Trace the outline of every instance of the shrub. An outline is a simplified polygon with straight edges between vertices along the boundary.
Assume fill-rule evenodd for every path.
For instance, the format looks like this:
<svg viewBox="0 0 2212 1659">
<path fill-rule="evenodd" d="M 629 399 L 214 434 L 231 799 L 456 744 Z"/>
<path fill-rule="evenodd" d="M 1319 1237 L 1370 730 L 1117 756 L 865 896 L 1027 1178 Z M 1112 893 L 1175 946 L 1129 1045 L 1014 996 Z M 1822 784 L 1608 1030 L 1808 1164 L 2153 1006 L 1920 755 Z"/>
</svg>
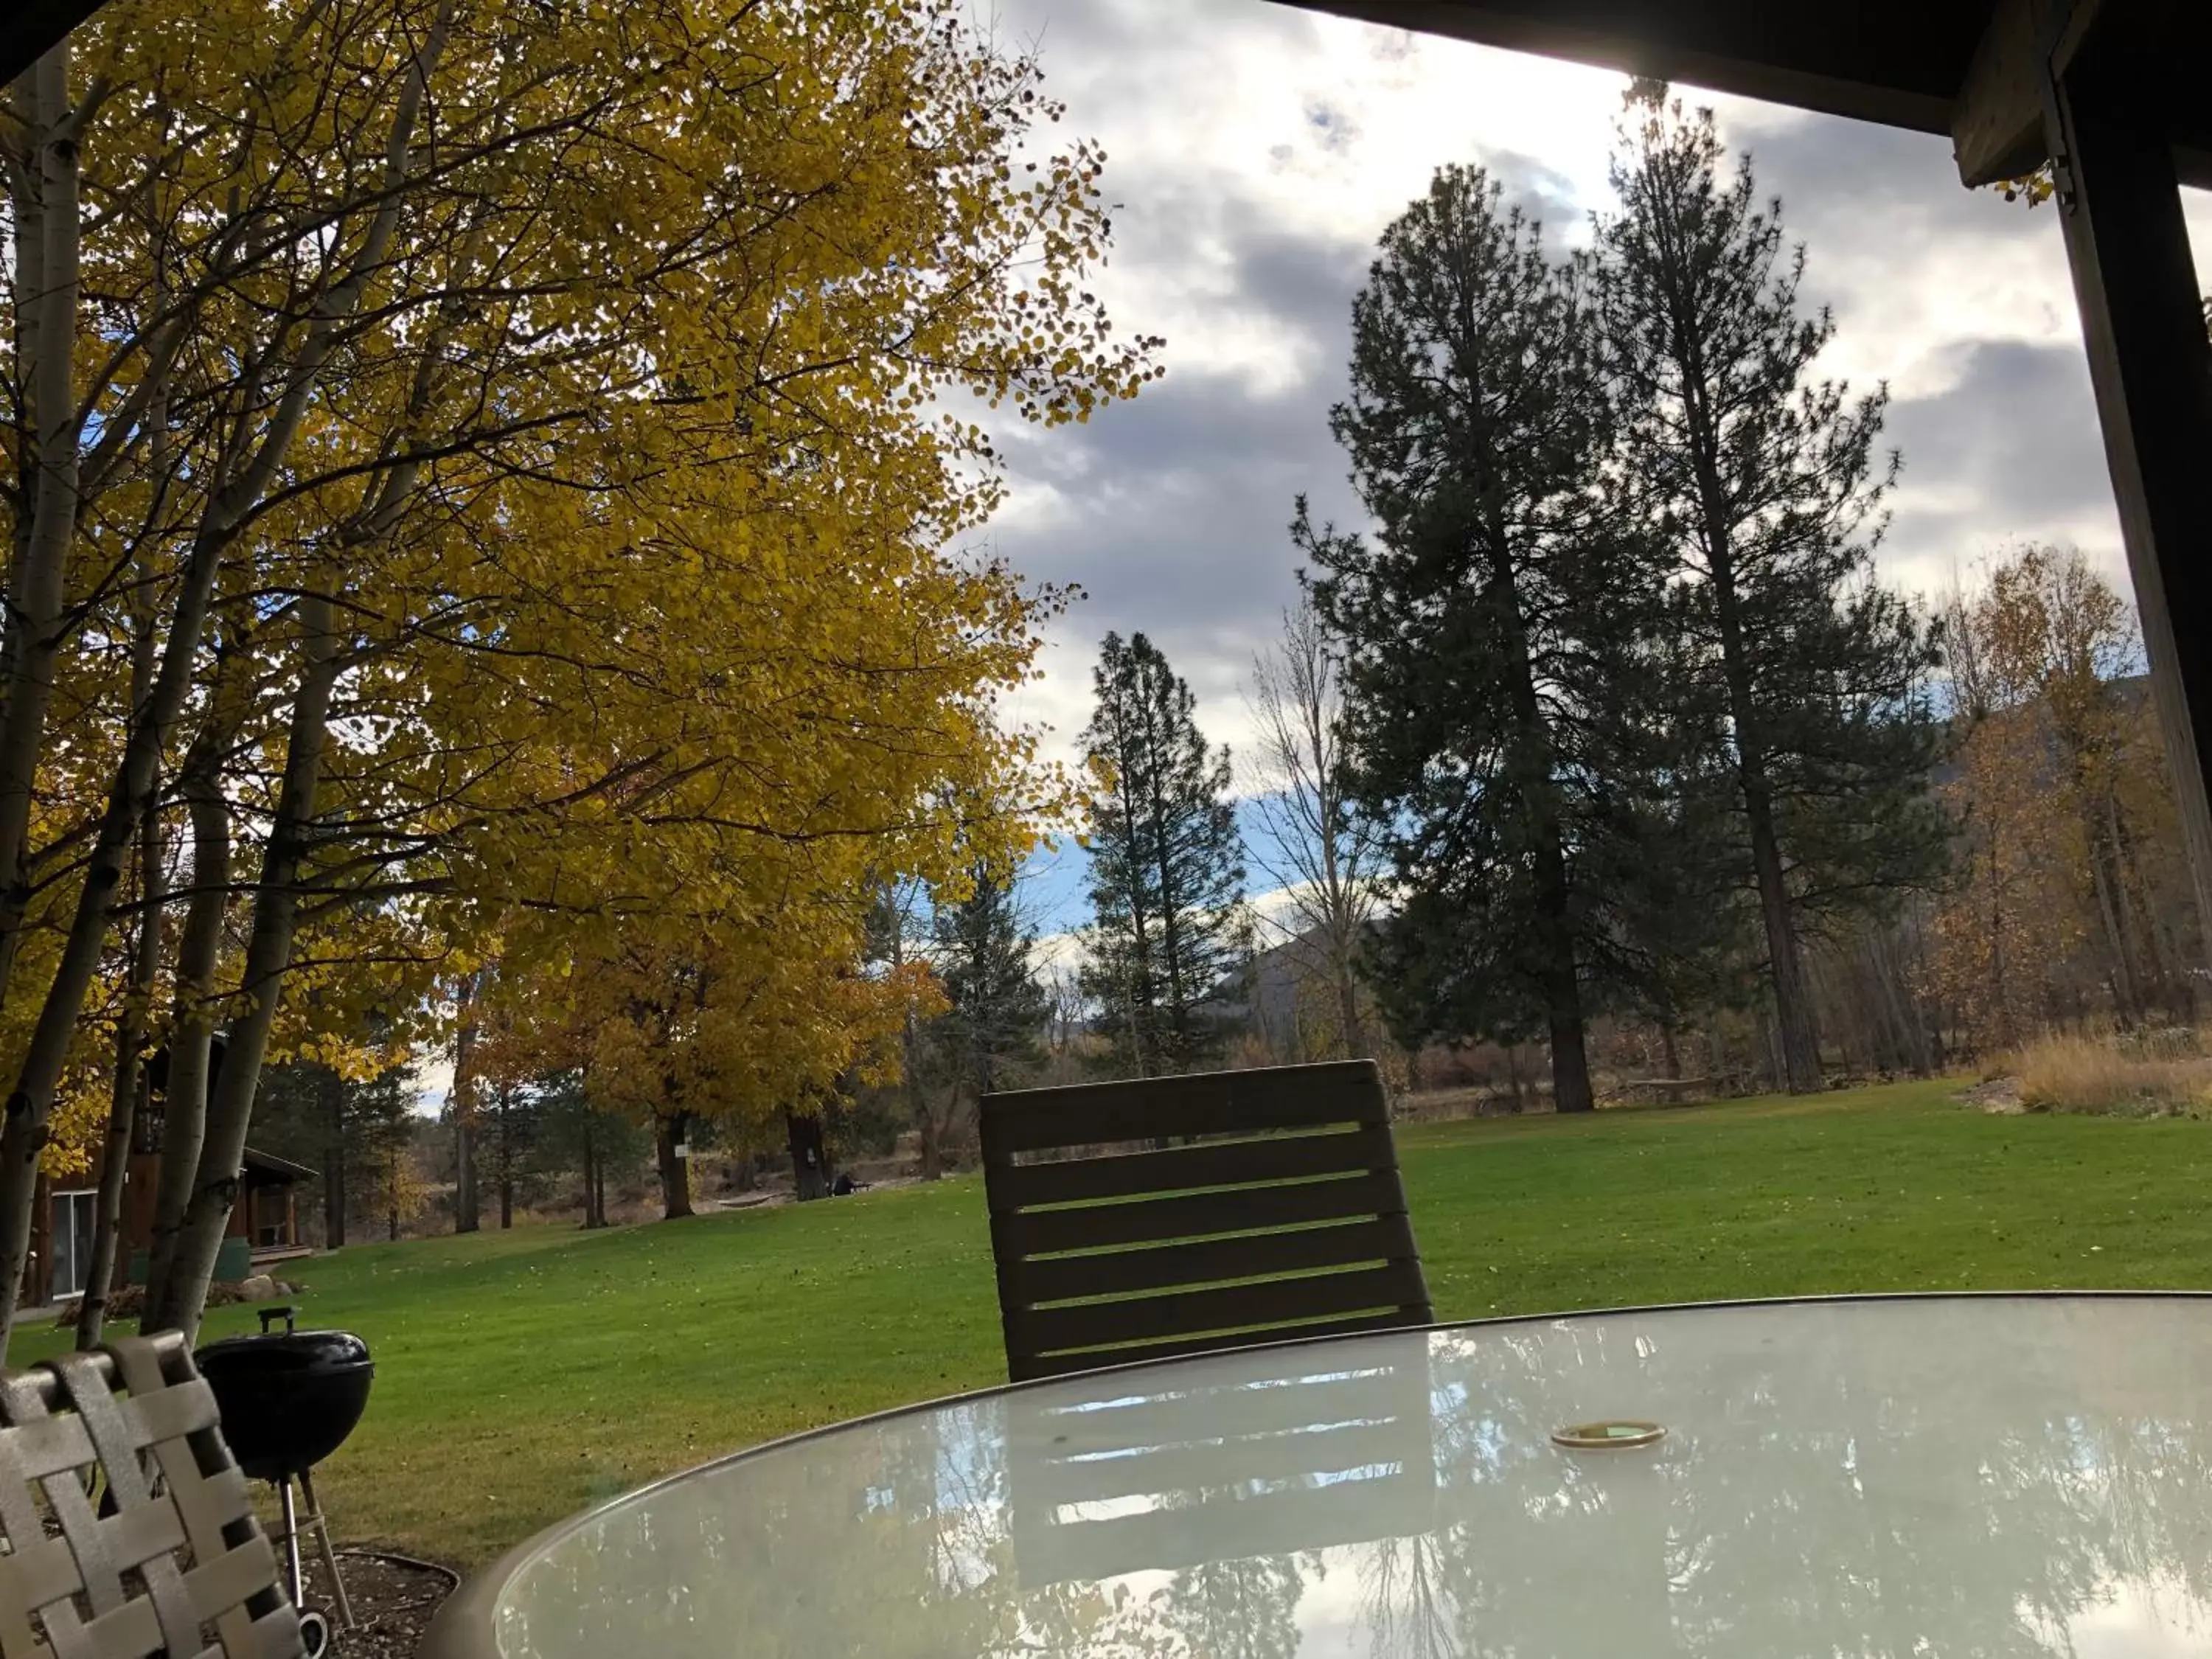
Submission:
<svg viewBox="0 0 2212 1659">
<path fill-rule="evenodd" d="M 2109 1036 L 2052 1036 L 2036 1041 L 2009 1057 L 2006 1068 L 2016 1078 L 2020 1099 L 2028 1109 L 2084 1112 L 2127 1115 L 2212 1115 L 2212 1057 L 2207 1057 L 2194 1038 L 2167 1032 L 2151 1041 Z"/>
</svg>

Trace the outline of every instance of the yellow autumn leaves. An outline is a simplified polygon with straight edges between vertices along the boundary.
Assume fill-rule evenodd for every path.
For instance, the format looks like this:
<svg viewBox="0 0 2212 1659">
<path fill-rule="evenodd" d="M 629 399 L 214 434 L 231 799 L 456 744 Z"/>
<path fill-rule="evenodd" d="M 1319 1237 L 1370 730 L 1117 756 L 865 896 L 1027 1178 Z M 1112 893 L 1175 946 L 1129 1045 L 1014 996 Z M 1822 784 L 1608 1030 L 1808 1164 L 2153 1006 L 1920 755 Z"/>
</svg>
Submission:
<svg viewBox="0 0 2212 1659">
<path fill-rule="evenodd" d="M 870 884 L 1018 859 L 1034 819 L 1066 790 L 995 718 L 998 696 L 1030 672 L 1039 615 L 1059 601 L 963 548 L 1001 495 L 988 434 L 955 411 L 973 398 L 1044 424 L 1078 419 L 1150 379 L 1156 341 L 1115 334 L 1085 278 L 1108 239 L 1096 147 L 1054 138 L 1034 65 L 981 42 L 955 0 L 639 0 L 623 4 L 438 0 L 114 0 L 71 46 L 65 109 L 14 88 L 5 125 L 16 285 L 3 301 L 20 386 L 54 348 L 23 325 L 64 244 L 75 262 L 76 511 L 5 995 L 0 1062 L 21 1077 L 33 1022 L 69 985 L 57 975 L 131 729 L 152 734 L 170 884 L 154 1038 L 192 1007 L 220 1026 L 268 994 L 284 1000 L 267 1057 L 404 1041 L 426 1025 L 440 981 L 496 957 L 500 991 L 596 1067 L 610 1099 L 650 1109 L 680 1085 L 689 1110 L 763 1112 L 831 1083 L 927 988 L 858 970 Z M 176 992 L 181 919 L 206 896 L 181 804 L 191 786 L 217 802 L 231 856 L 210 996 Z M 64 1077 L 43 1105 L 99 1099 L 133 905 L 123 883 Z M 275 926 L 276 842 L 298 849 L 279 976 L 247 987 L 241 965 Z M 173 707 L 126 695 L 135 629 L 181 671 Z M 73 123 L 78 207 L 64 235 L 42 158 L 60 121 Z M 47 472 L 33 443 L 10 453 L 8 505 L 19 546 Z M 312 743 L 321 760 L 311 808 L 292 822 L 279 804 L 288 759 Z M 327 721 L 304 719 L 319 638 L 327 651 Z M 81 1158 L 89 1111 L 72 1110 L 50 1162 Z"/>
<path fill-rule="evenodd" d="M 1980 592 L 1950 601 L 1946 633 L 1959 736 L 1945 792 L 1963 830 L 1959 866 L 1935 914 L 1932 990 L 1979 1051 L 1998 1054 L 2052 1027 L 2077 1024 L 2095 1007 L 2130 1029 L 2169 1018 L 2188 1002 L 2190 879 L 2148 690 L 2140 678 L 2135 620 L 2125 601 L 2074 548 L 2032 545 L 1993 563 Z"/>
</svg>

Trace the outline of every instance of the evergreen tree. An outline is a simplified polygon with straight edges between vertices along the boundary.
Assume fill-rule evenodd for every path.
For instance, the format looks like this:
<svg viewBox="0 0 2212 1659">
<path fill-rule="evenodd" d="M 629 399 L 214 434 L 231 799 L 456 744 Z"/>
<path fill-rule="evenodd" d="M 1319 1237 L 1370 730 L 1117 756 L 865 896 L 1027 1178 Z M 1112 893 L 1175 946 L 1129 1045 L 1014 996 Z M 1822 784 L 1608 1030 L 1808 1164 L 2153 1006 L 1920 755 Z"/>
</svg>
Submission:
<svg viewBox="0 0 2212 1659">
<path fill-rule="evenodd" d="M 1612 173 L 1621 210 L 1601 223 L 1596 295 L 1622 417 L 1621 476 L 1647 493 L 1647 507 L 1672 544 L 1667 635 L 1690 647 L 1691 661 L 1674 682 L 1690 722 L 1716 731 L 1732 778 L 1734 875 L 1757 896 L 1789 1086 L 1798 1091 L 1820 1085 L 1818 1036 L 1803 965 L 1802 939 L 1826 912 L 1875 909 L 1940 870 L 1947 830 L 1927 792 L 1937 734 L 1923 690 L 1936 655 L 1931 633 L 1907 604 L 1872 581 L 1871 554 L 1897 459 L 1875 459 L 1887 393 L 1851 400 L 1843 385 L 1811 380 L 1814 362 L 1834 331 L 1827 314 L 1799 314 L 1802 247 L 1784 255 L 1778 204 L 1759 210 L 1749 161 L 1723 180 L 1723 152 L 1708 112 L 1690 119 L 1649 88 L 1638 94 Z"/>
<path fill-rule="evenodd" d="M 351 1080 L 319 1060 L 295 1060 L 268 1069 L 261 1079 L 256 1106 L 255 1145 L 259 1148 L 318 1169 L 322 1177 L 325 1249 L 341 1248 L 347 1241 L 349 1221 L 370 1224 L 379 1218 L 379 1198 L 388 1184 L 389 1164 L 406 1147 L 414 1129 L 415 1094 L 408 1066 L 391 1066 L 364 1079 Z"/>
<path fill-rule="evenodd" d="M 957 1087 L 975 1097 L 1004 1087 L 1013 1073 L 1041 1059 L 1040 1035 L 1048 1015 L 1047 999 L 1029 963 L 1034 938 L 1024 926 L 1012 885 L 987 867 L 977 867 L 969 896 L 933 911 L 932 921 L 936 969 L 951 1007 L 930 1028 L 930 1035 L 946 1060 Z"/>
<path fill-rule="evenodd" d="M 1735 783 L 1721 724 L 1700 701 L 1668 695 L 1696 669 L 1696 648 L 1661 628 L 1637 652 L 1633 723 L 1626 727 L 1613 769 L 1631 805 L 1635 877 L 1620 889 L 1616 910 L 1630 985 L 1627 1001 L 1658 1030 L 1668 1076 L 1681 1076 L 1679 1039 L 1718 1009 L 1743 1007 L 1753 996 L 1755 910 L 1733 875 L 1737 863 L 1730 849 Z"/>
<path fill-rule="evenodd" d="M 416 1114 L 417 1094 L 411 1066 L 389 1066 L 374 1077 L 347 1085 L 343 1202 L 333 1207 L 354 1217 L 364 1229 L 372 1231 L 403 1206 L 402 1182 L 398 1172 L 413 1142 L 420 1122 Z"/>
<path fill-rule="evenodd" d="M 1223 1032 L 1206 1011 L 1238 956 L 1245 866 L 1231 800 L 1231 762 L 1227 750 L 1212 750 L 1194 723 L 1193 695 L 1145 635 L 1107 635 L 1094 676 L 1095 712 L 1082 737 L 1091 762 L 1109 780 L 1093 794 L 1088 887 L 1095 916 L 1084 981 L 1136 1076 L 1188 1072 L 1218 1049 Z"/>
<path fill-rule="evenodd" d="M 869 963 L 896 973 L 916 960 L 927 960 L 943 994 L 942 1011 L 927 1018 L 910 1006 L 901 1032 L 901 1074 L 896 1085 L 878 1086 L 851 1081 L 855 1104 L 865 1116 L 896 1098 L 916 1131 L 921 1178 L 934 1181 L 943 1174 L 946 1139 L 963 1108 L 984 1093 L 1007 1087 L 1019 1071 L 1042 1059 L 1042 1036 L 1049 1016 L 1048 999 L 1032 975 L 1028 956 L 1035 940 L 1024 927 L 1012 884 L 988 861 L 979 860 L 970 869 L 971 888 L 957 900 L 914 879 L 879 883 L 867 922 Z M 886 1147 L 896 1139 L 897 1125 L 893 1122 Z"/>
<path fill-rule="evenodd" d="M 536 1197 L 538 1183 L 535 1177 L 535 1146 L 544 1131 L 546 1109 L 544 1089 L 534 1080 L 502 1076 L 484 1086 L 481 1122 L 482 1153 L 496 1195 L 500 1228 L 511 1229 L 519 1194 L 526 1207 Z"/>
<path fill-rule="evenodd" d="M 1602 476 L 1610 434 L 1577 262 L 1550 262 L 1539 234 L 1480 168 L 1447 167 L 1389 230 L 1354 308 L 1351 397 L 1331 416 L 1376 532 L 1371 541 L 1313 527 L 1302 503 L 1294 536 L 1316 569 L 1315 603 L 1344 647 L 1348 783 L 1361 809 L 1393 830 L 1397 901 L 1370 967 L 1399 1039 L 1477 1036 L 1509 1042 L 1547 1033 L 1559 1110 L 1593 1105 L 1583 1030 L 1590 1004 L 1632 980 L 1614 911 L 1638 872 L 1634 805 L 1617 780 L 1648 564 L 1633 526 L 1617 522 Z"/>
<path fill-rule="evenodd" d="M 620 1113 L 603 1111 L 591 1100 L 582 1072 L 571 1070 L 551 1074 L 538 1082 L 539 1116 L 530 1152 L 536 1174 L 549 1182 L 571 1174 L 580 1181 L 584 1228 L 608 1226 L 606 1192 L 611 1176 L 618 1185 L 632 1181 L 652 1152 L 652 1135 L 633 1119 Z"/>
</svg>

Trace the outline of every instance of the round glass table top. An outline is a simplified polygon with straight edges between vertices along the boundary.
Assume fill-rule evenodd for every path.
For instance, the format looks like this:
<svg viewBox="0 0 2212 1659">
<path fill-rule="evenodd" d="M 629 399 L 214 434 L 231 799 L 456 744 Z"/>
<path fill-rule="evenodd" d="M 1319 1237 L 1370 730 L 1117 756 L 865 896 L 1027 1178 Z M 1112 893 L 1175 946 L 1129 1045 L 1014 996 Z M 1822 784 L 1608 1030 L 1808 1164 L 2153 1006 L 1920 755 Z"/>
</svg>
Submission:
<svg viewBox="0 0 2212 1659">
<path fill-rule="evenodd" d="M 1134 1659 L 1725 1656 L 2147 1659 L 2212 1654 L 2212 1299 L 2118 1296 L 1816 1301 L 1589 1315 L 1282 1346 L 1063 1380 L 874 1419 L 722 1462 L 622 1500 L 536 1540 L 458 1607 L 507 1659 L 800 1656 L 1130 1656 Z"/>
</svg>

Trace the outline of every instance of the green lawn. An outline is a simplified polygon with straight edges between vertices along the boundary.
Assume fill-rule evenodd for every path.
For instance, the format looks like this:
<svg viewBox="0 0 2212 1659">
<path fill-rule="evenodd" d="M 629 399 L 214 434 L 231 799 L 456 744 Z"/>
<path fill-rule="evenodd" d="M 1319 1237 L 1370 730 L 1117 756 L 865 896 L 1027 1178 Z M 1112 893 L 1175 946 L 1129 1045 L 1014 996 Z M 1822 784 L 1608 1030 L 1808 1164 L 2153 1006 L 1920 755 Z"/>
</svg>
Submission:
<svg viewBox="0 0 2212 1659">
<path fill-rule="evenodd" d="M 362 1332 L 375 1350 L 380 1374 L 368 1418 L 321 1483 L 343 1534 L 471 1565 L 546 1522 L 653 1476 L 765 1437 L 1003 1377 L 980 1182 L 965 1179 L 820 1203 L 586 1236 L 561 1227 L 347 1250 L 304 1266 L 308 1317 Z M 1952 1103 L 1949 1085 L 1904 1085 L 1802 1100 L 1409 1127 L 1401 1134 L 1415 1221 L 1440 1317 L 1460 1318 L 1598 1305 L 1874 1289 L 2212 1286 L 2212 1209 L 2204 1200 L 2212 1129 L 2200 1121 L 1987 1115 Z M 33 1330 L 17 1340 L 17 1364 L 53 1351 L 61 1335 Z M 251 1328 L 250 1309 L 213 1315 L 209 1336 Z"/>
</svg>

